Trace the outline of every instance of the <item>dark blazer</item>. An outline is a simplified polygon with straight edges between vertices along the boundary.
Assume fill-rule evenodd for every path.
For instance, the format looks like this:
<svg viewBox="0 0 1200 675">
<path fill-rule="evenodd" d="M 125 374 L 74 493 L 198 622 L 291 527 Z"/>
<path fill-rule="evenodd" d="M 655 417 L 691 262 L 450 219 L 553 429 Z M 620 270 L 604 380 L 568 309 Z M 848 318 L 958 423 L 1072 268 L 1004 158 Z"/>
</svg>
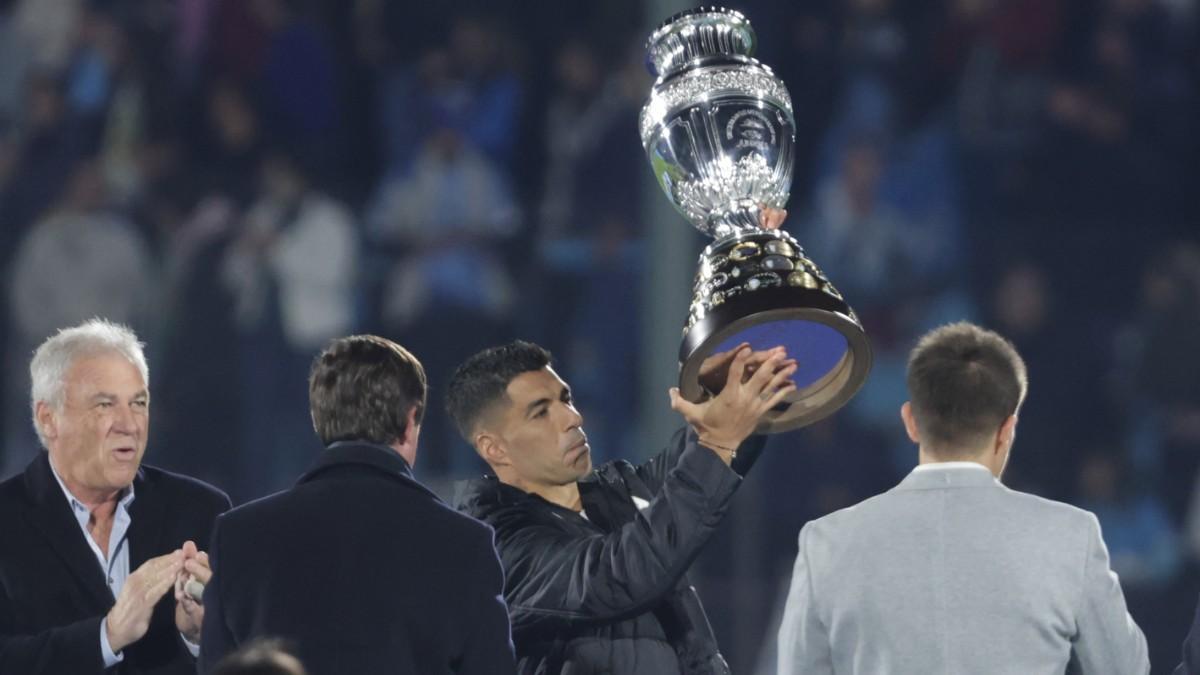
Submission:
<svg viewBox="0 0 1200 675">
<path fill-rule="evenodd" d="M 105 672 L 100 645 L 100 623 L 115 602 L 103 573 L 51 471 L 47 452 L 41 452 L 22 473 L 0 484 L 0 673 L 28 675 L 99 675 L 103 673 L 173 675 L 194 674 L 196 665 L 175 628 L 173 596 L 169 591 L 154 609 L 148 634 L 124 650 L 122 663 Z M 134 480 L 135 497 L 130 507 L 131 522 L 128 537 L 131 573 L 148 559 L 173 551 L 189 539 L 201 546 L 209 539 L 215 517 L 231 506 L 227 495 L 199 481 L 143 465 Z"/>
<path fill-rule="evenodd" d="M 1193 623 L 1189 630 L 1182 647 L 1182 661 L 1173 672 L 1173 675 L 1200 675 L 1200 604 L 1198 604 Z"/>
<path fill-rule="evenodd" d="M 207 674 L 224 655 L 253 637 L 281 637 L 291 643 L 311 675 L 337 675 L 477 673 L 500 675 L 515 672 L 506 606 L 502 597 L 503 577 L 490 528 L 448 507 L 413 477 L 405 460 L 389 447 L 345 441 L 329 446 L 294 488 L 241 506 L 218 519 L 209 551 L 215 575 L 206 590 L 200 671 Z"/>
</svg>

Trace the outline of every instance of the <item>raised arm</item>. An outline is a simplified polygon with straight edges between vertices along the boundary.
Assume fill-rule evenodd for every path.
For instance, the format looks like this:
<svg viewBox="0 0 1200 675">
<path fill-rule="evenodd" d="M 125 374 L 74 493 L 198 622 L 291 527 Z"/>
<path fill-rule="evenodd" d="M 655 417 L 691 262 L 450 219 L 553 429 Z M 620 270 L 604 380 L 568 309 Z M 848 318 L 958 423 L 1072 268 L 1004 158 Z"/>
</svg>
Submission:
<svg viewBox="0 0 1200 675">
<path fill-rule="evenodd" d="M 660 452 L 642 464 L 637 466 L 635 470 L 638 476 L 651 492 L 656 493 L 661 489 L 670 470 L 676 466 L 688 444 L 696 442 L 696 433 L 689 427 L 682 427 L 674 433 L 668 445 Z M 752 435 L 739 445 L 731 465 L 735 472 L 744 476 L 760 455 L 765 445 L 765 436 Z"/>
<path fill-rule="evenodd" d="M 785 369 L 788 376 L 795 371 L 796 361 L 787 358 L 783 347 L 757 351 L 750 350 L 748 343 L 742 343 L 729 350 L 716 353 L 706 359 L 699 372 L 700 382 L 705 391 L 705 402 L 724 391 L 727 385 L 736 381 L 738 386 L 742 386 L 765 366 L 772 376 Z M 686 446 L 686 428 L 676 433 L 666 448 L 636 469 L 639 477 L 652 492 L 657 492 L 661 487 L 666 475 L 676 464 Z M 732 445 L 733 452 L 729 453 L 733 469 L 740 475 L 745 475 L 757 460 L 765 446 L 765 437 L 750 435 Z M 683 413 L 679 405 L 689 403 L 672 390 L 672 407 Z M 700 428 L 693 425 L 692 432 L 697 434 Z M 775 378 L 775 382 L 782 382 L 781 378 Z"/>
<path fill-rule="evenodd" d="M 501 557 L 510 580 L 507 595 L 515 632 L 552 622 L 608 621 L 640 613 L 673 588 L 718 524 L 740 479 L 714 452 L 691 441 L 687 445 L 675 467 L 670 470 L 658 495 L 630 522 L 610 534 L 576 537 L 549 526 L 506 527 L 502 519 L 497 524 Z"/>
<path fill-rule="evenodd" d="M 742 479 L 729 466 L 734 451 L 754 431 L 761 417 L 794 388 L 789 378 L 795 366 L 779 367 L 785 356 L 777 352 L 750 376 L 746 372 L 751 350 L 743 348 L 732 359 L 725 386 L 717 396 L 698 404 L 685 401 L 672 389 L 672 407 L 684 416 L 696 433 L 684 435 L 677 460 L 666 471 L 654 498 L 633 520 L 611 533 L 580 537 L 568 535 L 553 527 L 522 526 L 518 521 L 508 528 L 501 518 L 496 524 L 501 555 L 511 582 L 507 593 L 515 631 L 546 621 L 610 620 L 639 613 L 662 598 L 678 581 L 724 515 L 729 500 Z"/>
</svg>

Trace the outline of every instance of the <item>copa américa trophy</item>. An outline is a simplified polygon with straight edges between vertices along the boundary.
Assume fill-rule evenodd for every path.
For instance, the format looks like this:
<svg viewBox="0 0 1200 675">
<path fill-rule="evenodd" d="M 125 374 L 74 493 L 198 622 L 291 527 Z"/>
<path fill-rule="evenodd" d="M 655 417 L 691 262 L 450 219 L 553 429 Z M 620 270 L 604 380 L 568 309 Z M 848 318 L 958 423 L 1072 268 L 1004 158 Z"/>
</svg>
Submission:
<svg viewBox="0 0 1200 675">
<path fill-rule="evenodd" d="M 707 395 L 699 379 L 703 359 L 747 341 L 758 350 L 782 344 L 800 364 L 793 378 L 797 386 L 786 400 L 765 416 L 758 431 L 772 433 L 796 429 L 826 417 L 844 405 L 864 383 L 871 364 L 871 349 L 859 320 L 843 297 L 790 233 L 762 228 L 759 217 L 763 207 L 783 208 L 789 195 L 794 160 L 795 126 L 792 101 L 784 83 L 754 57 L 757 36 L 742 13 L 721 8 L 698 8 L 672 16 L 649 37 L 646 65 L 657 78 L 640 116 L 641 139 L 657 181 L 676 209 L 698 229 L 716 239 L 700 255 L 692 302 L 680 350 L 680 389 L 683 396 L 695 402 Z"/>
</svg>

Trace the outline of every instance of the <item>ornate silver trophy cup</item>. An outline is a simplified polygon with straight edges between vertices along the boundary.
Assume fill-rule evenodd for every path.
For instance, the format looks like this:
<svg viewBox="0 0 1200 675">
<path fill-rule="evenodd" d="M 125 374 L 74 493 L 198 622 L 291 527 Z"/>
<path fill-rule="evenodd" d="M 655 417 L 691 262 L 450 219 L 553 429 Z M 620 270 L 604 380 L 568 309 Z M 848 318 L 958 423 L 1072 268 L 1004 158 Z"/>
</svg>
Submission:
<svg viewBox="0 0 1200 675">
<path fill-rule="evenodd" d="M 657 78 L 639 119 L 642 142 L 658 182 L 676 209 L 699 230 L 717 239 L 700 256 L 693 297 L 680 350 L 680 393 L 694 402 L 707 395 L 698 378 L 705 358 L 747 341 L 757 350 L 783 344 L 800 365 L 792 377 L 798 388 L 768 415 L 758 431 L 772 433 L 796 429 L 828 416 L 845 404 L 864 383 L 871 364 L 871 352 L 863 329 L 849 305 L 789 233 L 761 228 L 759 217 L 763 207 L 783 208 L 789 195 L 794 157 L 794 119 L 791 99 L 782 81 L 754 58 L 756 36 L 747 19 L 737 11 L 701 7 L 671 17 L 649 37 L 647 66 Z"/>
</svg>

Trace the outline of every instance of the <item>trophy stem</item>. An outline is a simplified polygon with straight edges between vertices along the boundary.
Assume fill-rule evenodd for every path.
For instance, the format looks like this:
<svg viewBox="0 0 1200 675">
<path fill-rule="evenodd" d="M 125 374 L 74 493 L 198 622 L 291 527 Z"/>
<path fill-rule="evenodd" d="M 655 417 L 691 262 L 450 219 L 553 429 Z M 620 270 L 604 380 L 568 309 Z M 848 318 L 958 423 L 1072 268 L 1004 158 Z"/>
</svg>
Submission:
<svg viewBox="0 0 1200 675">
<path fill-rule="evenodd" d="M 734 237 L 750 233 L 763 231 L 760 219 L 762 205 L 752 200 L 745 200 L 733 209 L 715 218 L 713 223 L 708 229 L 718 242 Z"/>
</svg>

